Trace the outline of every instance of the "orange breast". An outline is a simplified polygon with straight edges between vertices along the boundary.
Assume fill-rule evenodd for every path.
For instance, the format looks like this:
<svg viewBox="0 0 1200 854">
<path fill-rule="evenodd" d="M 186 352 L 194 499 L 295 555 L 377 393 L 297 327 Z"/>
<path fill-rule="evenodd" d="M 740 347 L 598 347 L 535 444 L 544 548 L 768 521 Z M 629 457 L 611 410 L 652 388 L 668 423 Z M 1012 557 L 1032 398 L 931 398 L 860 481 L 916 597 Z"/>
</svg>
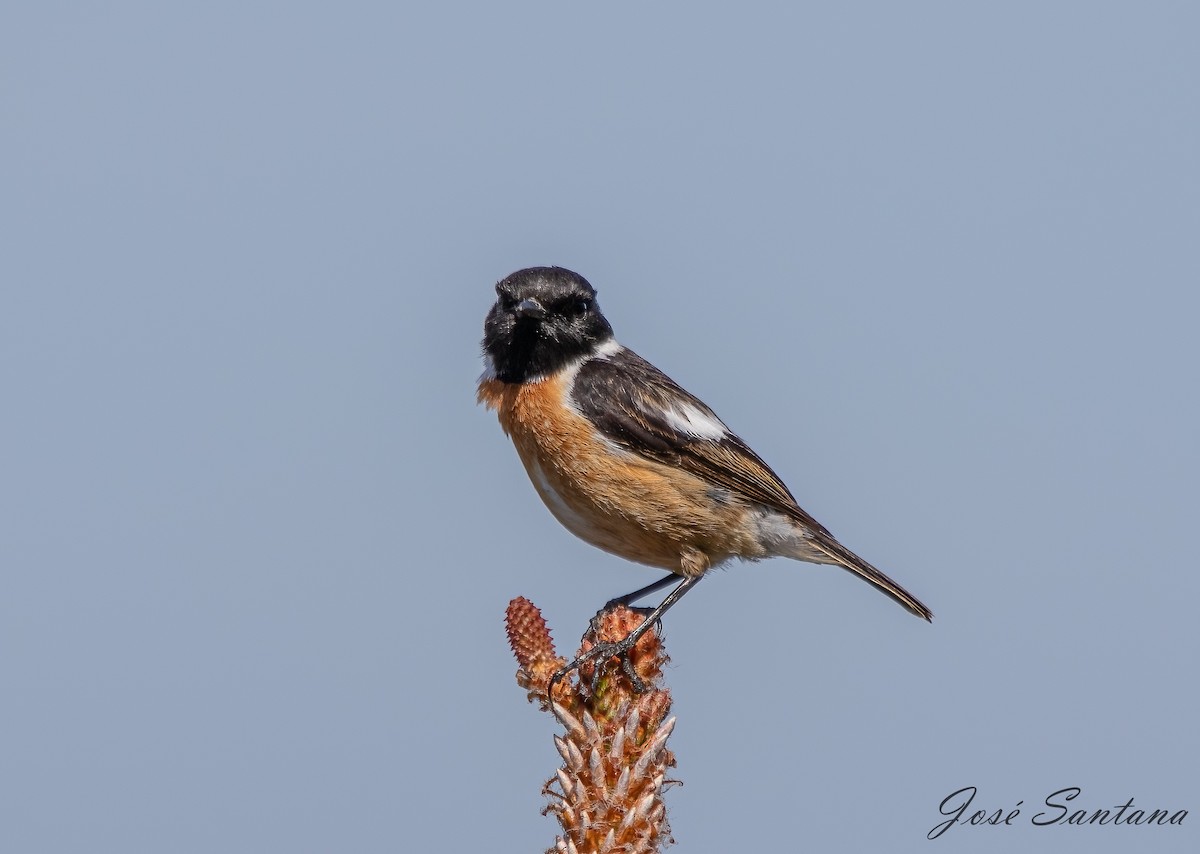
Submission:
<svg viewBox="0 0 1200 854">
<path fill-rule="evenodd" d="M 562 375 L 536 383 L 510 384 L 488 379 L 480 383 L 478 400 L 497 412 L 502 427 L 511 438 L 537 492 L 552 513 L 570 531 L 591 544 L 621 557 L 686 575 L 697 574 L 732 555 L 757 557 L 761 551 L 746 522 L 748 507 L 738 499 L 719 502 L 710 498 L 709 485 L 694 475 L 610 445 L 583 416 L 566 405 L 569 378 Z"/>
</svg>

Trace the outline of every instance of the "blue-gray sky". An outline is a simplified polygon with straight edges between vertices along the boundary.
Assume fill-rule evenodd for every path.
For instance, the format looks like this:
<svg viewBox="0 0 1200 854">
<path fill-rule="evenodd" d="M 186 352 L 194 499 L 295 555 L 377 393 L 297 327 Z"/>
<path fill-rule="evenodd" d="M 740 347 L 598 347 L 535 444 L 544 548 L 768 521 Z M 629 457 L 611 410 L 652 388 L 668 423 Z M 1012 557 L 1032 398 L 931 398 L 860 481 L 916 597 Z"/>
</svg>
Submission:
<svg viewBox="0 0 1200 854">
<path fill-rule="evenodd" d="M 844 573 L 785 561 L 733 566 L 701 584 L 667 619 L 680 779 L 668 802 L 679 851 L 1188 851 L 1200 842 L 1196 557 L 1200 235 L 1200 12 L 1190 3 L 502 4 L 120 3 L 23 4 L 0 13 L 0 549 L 0 849 L 13 854 L 454 850 L 541 851 L 554 836 L 538 789 L 557 764 L 549 720 L 523 701 L 500 621 L 511 596 L 532 597 L 568 648 L 603 601 L 659 577 L 573 540 L 542 508 L 493 416 L 474 406 L 481 326 L 496 280 L 522 266 L 559 263 L 590 278 L 619 337 L 707 401 L 774 466 L 811 513 L 934 608 L 930 627 Z M 1031 826 L 1045 796 L 1071 785 L 1089 810 L 1125 803 L 1194 812 L 1181 828 Z M 957 827 L 930 843 L 942 797 L 971 784 L 988 811 L 1024 805 L 1013 827 Z"/>
</svg>

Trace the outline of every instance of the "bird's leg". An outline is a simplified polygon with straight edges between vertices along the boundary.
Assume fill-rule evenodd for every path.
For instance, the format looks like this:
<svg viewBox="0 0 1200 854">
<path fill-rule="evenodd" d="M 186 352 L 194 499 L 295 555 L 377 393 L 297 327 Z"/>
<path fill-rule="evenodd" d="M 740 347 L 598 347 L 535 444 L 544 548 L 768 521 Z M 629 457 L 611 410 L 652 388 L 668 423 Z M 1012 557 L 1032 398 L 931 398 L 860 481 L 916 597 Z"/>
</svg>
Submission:
<svg viewBox="0 0 1200 854">
<path fill-rule="evenodd" d="M 629 605 L 634 602 L 673 583 L 677 577 L 673 574 L 669 574 L 654 582 L 625 595 L 612 599 L 602 608 L 601 612 L 609 610 L 619 605 Z"/>
<path fill-rule="evenodd" d="M 628 607 L 634 602 L 647 596 L 675 582 L 677 577 L 673 574 L 669 574 L 652 583 L 627 594 L 611 599 L 591 618 L 590 625 L 594 632 L 599 631 L 599 620 L 606 613 L 621 605 Z M 645 611 L 649 614 L 649 609 L 631 609 L 637 611 Z"/>
<path fill-rule="evenodd" d="M 589 661 L 599 661 L 613 656 L 623 658 L 623 668 L 630 677 L 635 691 L 642 693 L 646 686 L 634 673 L 627 654 L 647 630 L 661 620 L 662 616 L 704 576 L 694 575 L 683 579 L 643 621 L 624 638 L 614 642 L 597 642 L 593 647 L 553 674 L 548 685 L 548 694 L 552 697 L 554 684 L 560 679 Z M 666 585 L 674 578 L 669 576 L 621 599 L 613 600 L 617 604 L 627 604 L 624 600 L 632 601 Z M 603 610 L 609 610 L 607 604 Z"/>
</svg>

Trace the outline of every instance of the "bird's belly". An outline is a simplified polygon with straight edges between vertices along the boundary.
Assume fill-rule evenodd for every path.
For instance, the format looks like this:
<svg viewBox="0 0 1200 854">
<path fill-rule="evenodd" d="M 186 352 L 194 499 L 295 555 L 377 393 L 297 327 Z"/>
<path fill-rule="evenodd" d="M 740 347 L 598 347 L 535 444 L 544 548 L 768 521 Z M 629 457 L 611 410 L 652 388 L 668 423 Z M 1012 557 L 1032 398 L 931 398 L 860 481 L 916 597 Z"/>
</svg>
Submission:
<svg viewBox="0 0 1200 854">
<path fill-rule="evenodd" d="M 535 384 L 507 386 L 493 382 L 481 383 L 480 398 L 497 411 L 501 424 L 512 439 L 532 483 L 546 506 L 564 527 L 588 543 L 629 560 L 684 574 L 698 573 L 731 556 L 756 557 L 765 556 L 750 523 L 748 503 L 733 494 L 714 495 L 712 486 L 692 473 L 630 453 L 607 442 L 584 417 L 563 403 L 568 384 L 555 377 Z"/>
<path fill-rule="evenodd" d="M 535 457 L 531 457 L 527 466 L 527 471 L 537 493 L 554 517 L 566 528 L 577 537 L 602 548 L 611 547 L 600 544 L 603 539 L 603 532 L 594 521 L 595 509 L 590 513 L 572 506 L 546 475 L 545 470 Z"/>
<path fill-rule="evenodd" d="M 735 503 L 718 504 L 709 497 L 706 484 L 687 473 L 637 458 L 621 450 L 607 450 L 603 459 L 588 464 L 586 455 L 574 456 L 568 470 L 543 458 L 535 449 L 522 450 L 518 442 L 519 451 L 535 489 L 552 514 L 568 530 L 590 544 L 625 559 L 678 572 L 692 572 L 687 563 L 699 553 L 704 555 L 704 569 L 733 555 L 752 556 L 745 537 L 748 509 Z"/>
</svg>

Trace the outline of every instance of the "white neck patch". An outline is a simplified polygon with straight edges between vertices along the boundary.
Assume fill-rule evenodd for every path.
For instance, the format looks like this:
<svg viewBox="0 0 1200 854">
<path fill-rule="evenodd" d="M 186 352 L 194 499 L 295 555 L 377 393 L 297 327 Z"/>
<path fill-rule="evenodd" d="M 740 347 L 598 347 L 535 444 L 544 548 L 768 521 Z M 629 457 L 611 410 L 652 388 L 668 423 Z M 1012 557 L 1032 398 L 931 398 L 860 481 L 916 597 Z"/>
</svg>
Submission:
<svg viewBox="0 0 1200 854">
<path fill-rule="evenodd" d="M 592 352 L 579 357 L 568 363 L 555 374 L 563 375 L 566 381 L 565 387 L 569 389 L 577 373 L 585 363 L 594 359 L 607 359 L 624 349 L 622 345 L 614 339 L 610 338 L 601 344 Z M 490 356 L 485 354 L 484 361 L 484 371 L 480 381 L 496 378 L 495 366 Z M 544 373 L 526 378 L 525 383 L 540 383 L 549 377 Z"/>
<path fill-rule="evenodd" d="M 483 358 L 483 371 L 477 381 L 481 384 L 488 381 L 495 380 L 497 376 L 494 362 L 490 354 L 484 353 Z"/>
</svg>

